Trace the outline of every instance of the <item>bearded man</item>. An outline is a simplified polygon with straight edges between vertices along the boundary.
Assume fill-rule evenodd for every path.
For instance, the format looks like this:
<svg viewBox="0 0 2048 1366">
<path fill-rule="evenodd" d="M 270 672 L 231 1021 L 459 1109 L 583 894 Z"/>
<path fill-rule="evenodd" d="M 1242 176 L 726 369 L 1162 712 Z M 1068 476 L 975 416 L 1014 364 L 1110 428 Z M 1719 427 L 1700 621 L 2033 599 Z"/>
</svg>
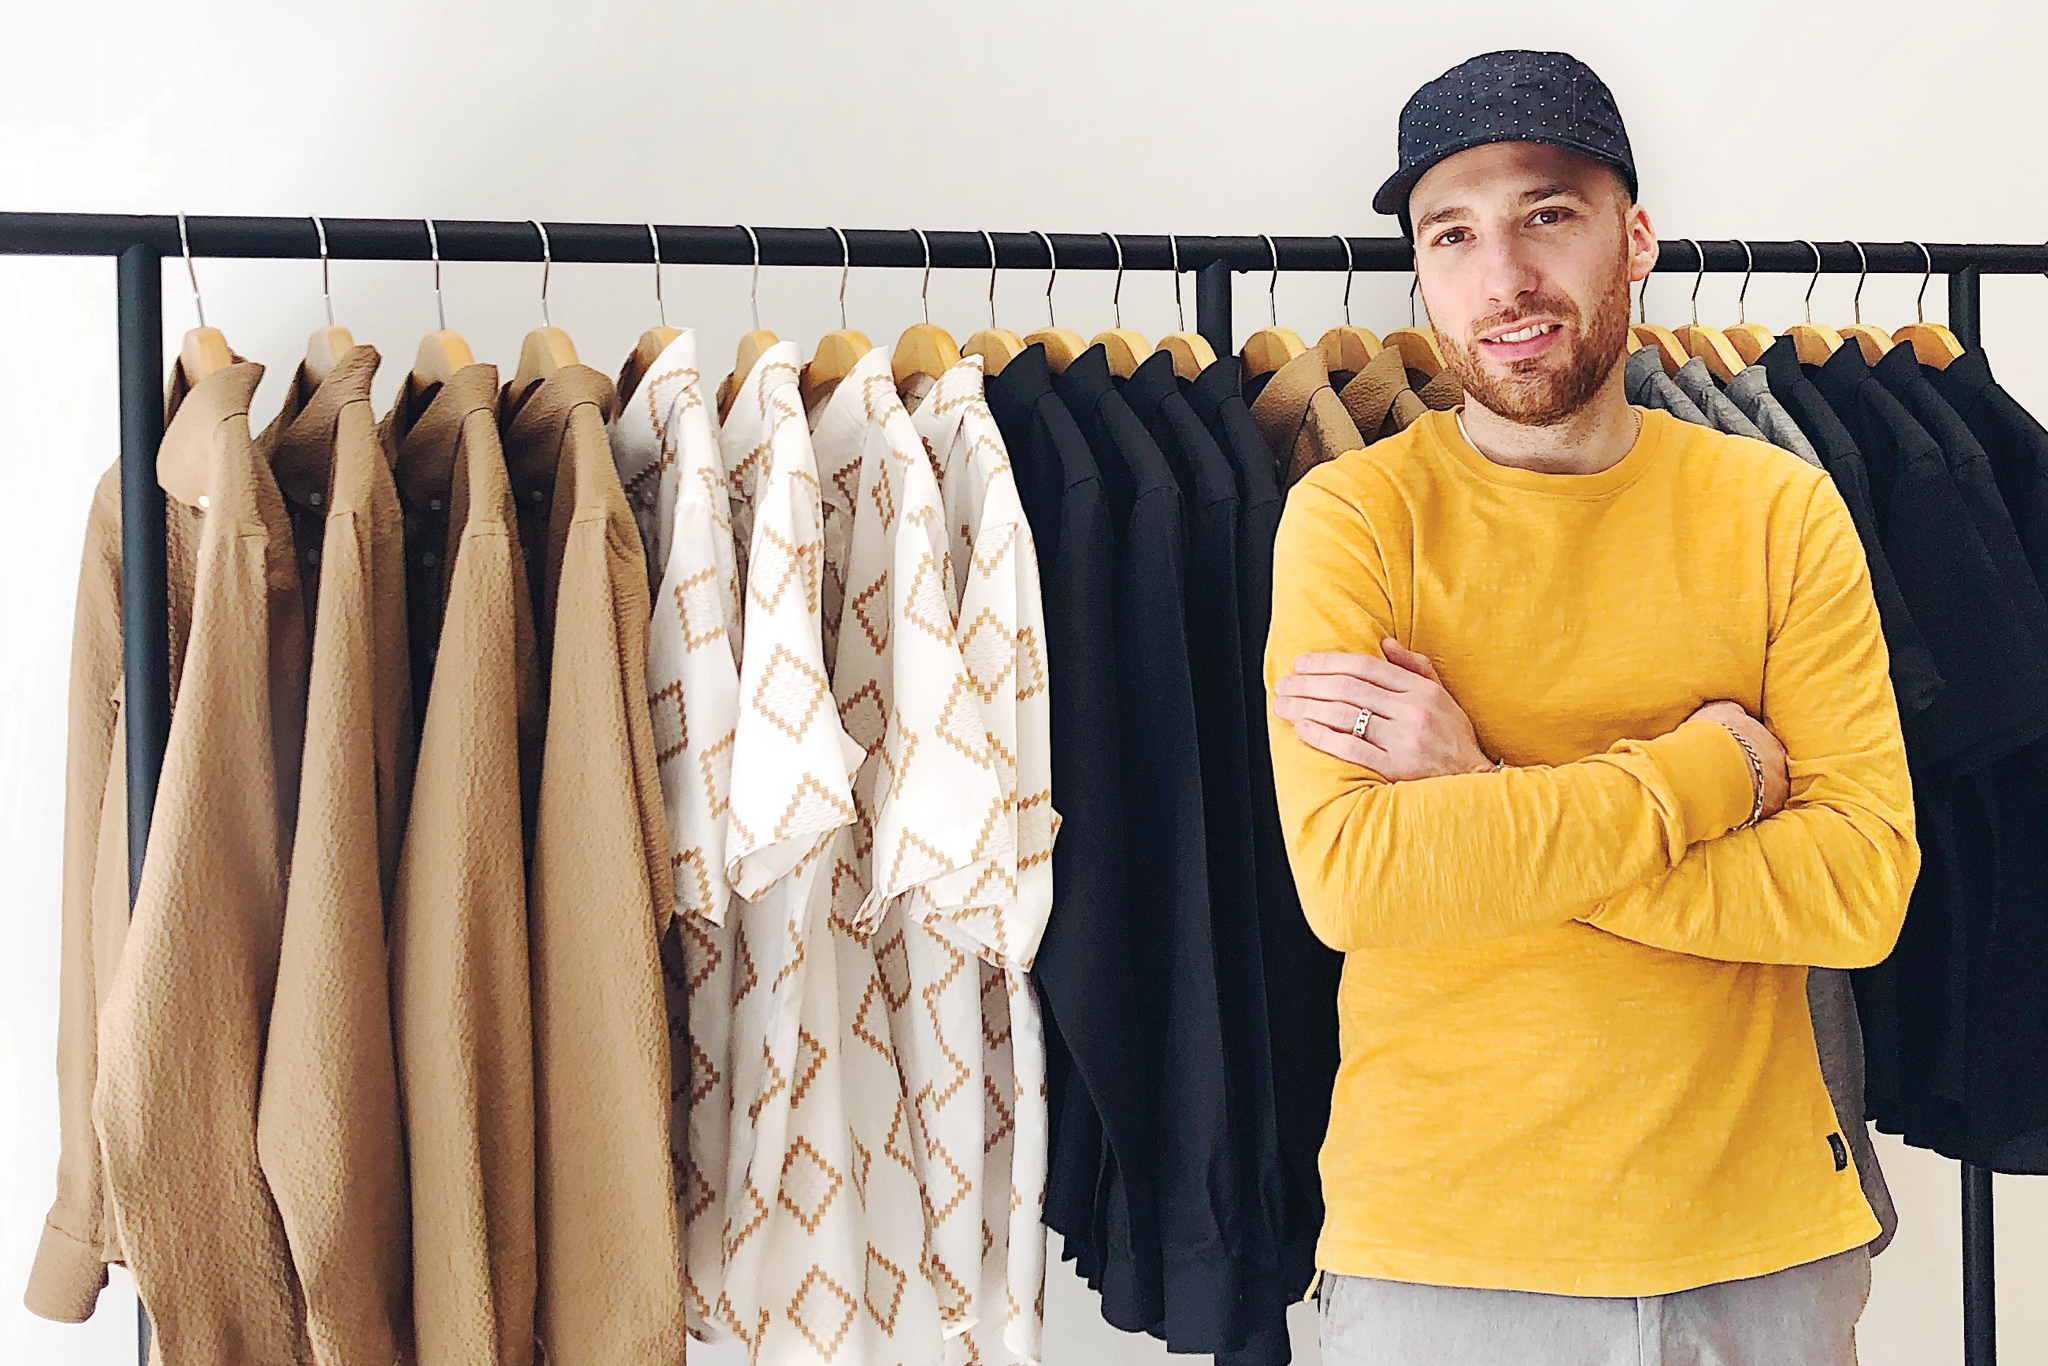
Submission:
<svg viewBox="0 0 2048 1366">
<path fill-rule="evenodd" d="M 1869 1286 L 1866 1244 L 1878 1233 L 1820 1074 L 1805 992 L 1807 966 L 1868 966 L 1891 950 L 1919 864 L 1905 754 L 1865 557 L 1844 502 L 1824 472 L 1779 449 L 1626 402 L 1629 290 L 1659 255 L 1618 111 L 1599 77 L 1565 53 L 1502 52 L 1473 59 L 1417 92 L 1400 118 L 1400 168 L 1374 202 L 1402 219 L 1435 335 L 1468 401 L 1313 470 L 1291 492 L 1278 538 L 1267 662 L 1277 791 L 1295 879 L 1314 932 L 1346 956 L 1340 998 L 1342 1062 L 1321 1162 L 1328 1213 L 1317 1249 L 1324 1361 L 1335 1366 L 1592 1366 L 1681 1362 L 1843 1366 Z"/>
</svg>

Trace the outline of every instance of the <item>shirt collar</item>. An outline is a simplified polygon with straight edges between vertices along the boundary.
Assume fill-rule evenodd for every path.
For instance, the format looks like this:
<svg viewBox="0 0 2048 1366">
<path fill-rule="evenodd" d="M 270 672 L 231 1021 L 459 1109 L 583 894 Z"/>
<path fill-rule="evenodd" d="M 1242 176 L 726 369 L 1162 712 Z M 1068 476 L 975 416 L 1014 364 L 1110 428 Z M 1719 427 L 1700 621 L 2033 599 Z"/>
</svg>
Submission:
<svg viewBox="0 0 2048 1366">
<path fill-rule="evenodd" d="M 187 506 L 205 507 L 223 426 L 239 420 L 246 431 L 250 403 L 265 371 L 261 365 L 235 357 L 235 363 L 193 382 L 187 377 L 182 358 L 174 366 L 168 389 L 166 430 L 156 461 L 158 480 L 165 492 Z"/>
<path fill-rule="evenodd" d="M 387 442 L 394 451 L 394 474 L 408 500 L 421 505 L 446 496 L 452 484 L 455 458 L 469 417 L 480 412 L 495 416 L 498 385 L 496 366 L 480 363 L 462 369 L 429 392 L 409 373 L 403 383 L 399 398 L 384 423 Z"/>
<path fill-rule="evenodd" d="M 685 328 L 663 349 L 640 381 L 630 399 L 621 404 L 613 429 L 614 459 L 622 481 L 629 489 L 651 468 L 659 466 L 667 457 L 666 432 L 678 405 L 696 388 L 701 393 L 701 379 L 697 368 L 694 332 Z"/>
<path fill-rule="evenodd" d="M 894 384 L 890 352 L 876 346 L 862 355 L 829 395 L 813 427 L 813 446 L 818 458 L 821 494 L 828 504 L 850 512 L 857 495 L 861 454 L 868 431 L 885 423 L 891 409 L 903 406 Z"/>
<path fill-rule="evenodd" d="M 1340 390 L 1339 397 L 1362 435 L 1368 439 L 1381 430 L 1398 396 L 1407 387 L 1407 375 L 1401 354 L 1397 347 L 1386 346 Z"/>
<path fill-rule="evenodd" d="M 1034 344 L 1027 347 L 998 373 L 985 378 L 984 394 L 993 412 L 1007 415 L 1020 412 L 1052 390 L 1050 371 L 1044 344 Z"/>
<path fill-rule="evenodd" d="M 328 493 L 334 457 L 335 430 L 341 410 L 351 403 L 367 403 L 380 356 L 373 346 L 357 345 L 344 353 L 324 380 L 315 380 L 302 363 L 296 371 L 283 407 L 258 439 L 258 448 L 268 457 L 282 492 L 296 504 L 319 507 Z"/>
</svg>

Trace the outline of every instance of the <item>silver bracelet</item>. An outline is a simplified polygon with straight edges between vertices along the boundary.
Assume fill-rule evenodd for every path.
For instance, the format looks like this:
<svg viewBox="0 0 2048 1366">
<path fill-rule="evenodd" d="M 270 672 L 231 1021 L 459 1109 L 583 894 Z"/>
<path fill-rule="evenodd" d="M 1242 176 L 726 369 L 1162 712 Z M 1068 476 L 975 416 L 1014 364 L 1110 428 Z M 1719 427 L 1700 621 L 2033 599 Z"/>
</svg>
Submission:
<svg viewBox="0 0 2048 1366">
<path fill-rule="evenodd" d="M 1764 787 L 1763 770 L 1760 758 L 1747 740 L 1736 730 L 1725 722 L 1717 722 L 1734 738 L 1743 750 L 1751 772 L 1754 796 L 1752 809 L 1749 817 L 1734 828 L 1738 830 L 1747 828 L 1758 823 L 1762 817 L 1764 804 Z"/>
</svg>

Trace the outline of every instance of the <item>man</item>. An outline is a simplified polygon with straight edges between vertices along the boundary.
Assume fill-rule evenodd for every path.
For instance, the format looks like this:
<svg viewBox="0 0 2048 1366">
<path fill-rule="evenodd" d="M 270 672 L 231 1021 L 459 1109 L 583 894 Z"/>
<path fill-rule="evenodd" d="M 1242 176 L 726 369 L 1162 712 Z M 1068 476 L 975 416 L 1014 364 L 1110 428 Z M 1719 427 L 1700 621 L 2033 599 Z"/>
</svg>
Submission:
<svg viewBox="0 0 2048 1366">
<path fill-rule="evenodd" d="M 1342 1061 L 1322 1163 L 1328 1212 L 1318 1249 L 1325 1362 L 1537 1366 L 1702 1362 L 1813 1366 L 1852 1364 L 1875 1222 L 1825 1091 L 1808 1014 L 1804 965 L 1867 966 L 1891 949 L 1919 863 L 1903 745 L 1867 565 L 1845 505 L 1825 474 L 1783 450 L 1628 405 L 1623 390 L 1630 283 L 1649 273 L 1658 250 L 1613 98 L 1592 71 L 1563 53 L 1499 52 L 1473 59 L 1417 92 L 1400 118 L 1400 169 L 1374 203 L 1401 216 L 1435 333 L 1468 401 L 1312 471 L 1291 493 L 1277 543 L 1268 665 L 1277 792 L 1304 911 L 1321 939 L 1347 954 L 1340 997 Z"/>
</svg>

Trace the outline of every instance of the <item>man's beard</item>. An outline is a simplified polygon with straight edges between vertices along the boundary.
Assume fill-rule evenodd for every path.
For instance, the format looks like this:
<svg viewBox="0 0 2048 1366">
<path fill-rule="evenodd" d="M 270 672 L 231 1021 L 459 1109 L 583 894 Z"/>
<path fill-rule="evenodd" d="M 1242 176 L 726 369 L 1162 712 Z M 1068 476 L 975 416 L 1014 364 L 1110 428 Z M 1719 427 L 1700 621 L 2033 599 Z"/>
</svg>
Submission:
<svg viewBox="0 0 2048 1366">
<path fill-rule="evenodd" d="M 1471 330 L 1474 335 L 1512 324 L 1518 319 L 1549 313 L 1567 326 L 1562 341 L 1571 348 L 1561 366 L 1552 349 L 1540 355 L 1505 363 L 1489 363 L 1479 355 L 1479 342 L 1450 338 L 1440 328 L 1434 330 L 1447 364 L 1470 398 L 1492 412 L 1526 426 L 1552 426 L 1563 422 L 1587 403 L 1603 387 L 1630 339 L 1630 296 L 1626 269 L 1615 272 L 1603 294 L 1592 301 L 1591 315 L 1582 317 L 1573 300 L 1560 294 L 1540 293 L 1524 308 L 1479 320 Z"/>
</svg>

